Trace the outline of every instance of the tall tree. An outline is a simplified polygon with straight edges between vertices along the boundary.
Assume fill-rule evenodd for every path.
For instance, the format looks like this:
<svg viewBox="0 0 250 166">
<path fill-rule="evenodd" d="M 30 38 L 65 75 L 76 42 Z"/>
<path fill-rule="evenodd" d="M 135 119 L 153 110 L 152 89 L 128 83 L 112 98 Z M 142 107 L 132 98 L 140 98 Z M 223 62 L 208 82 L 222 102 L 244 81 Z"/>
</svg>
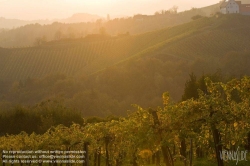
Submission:
<svg viewBox="0 0 250 166">
<path fill-rule="evenodd" d="M 192 98 L 197 99 L 198 97 L 198 90 L 197 92 L 198 86 L 197 79 L 195 75 L 194 74 L 193 72 L 191 75 L 190 73 L 190 79 L 186 82 L 185 87 L 184 93 L 182 97 L 183 102 L 184 101 Z"/>
</svg>

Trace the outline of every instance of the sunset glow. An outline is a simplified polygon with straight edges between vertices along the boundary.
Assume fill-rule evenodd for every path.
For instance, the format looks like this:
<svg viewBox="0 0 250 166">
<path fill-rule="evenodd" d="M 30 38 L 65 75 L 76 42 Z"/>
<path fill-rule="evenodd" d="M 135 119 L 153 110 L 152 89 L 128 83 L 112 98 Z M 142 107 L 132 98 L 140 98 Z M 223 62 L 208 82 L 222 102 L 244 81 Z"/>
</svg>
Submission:
<svg viewBox="0 0 250 166">
<path fill-rule="evenodd" d="M 47 19 L 62 18 L 66 18 L 70 16 L 75 13 L 85 13 L 96 14 L 104 17 L 108 14 L 114 17 L 119 16 L 129 16 L 140 13 L 145 14 L 152 14 L 156 11 L 164 9 L 168 9 L 175 5 L 179 7 L 179 11 L 188 10 L 192 7 L 201 7 L 210 5 L 220 2 L 217 0 L 206 1 L 188 0 L 189 1 L 183 0 L 170 1 L 168 0 L 117 0 L 52 0 L 36 0 L 32 1 L 28 0 L 0 0 L 0 17 L 9 18 L 15 18 L 28 20 L 37 19 Z"/>
</svg>

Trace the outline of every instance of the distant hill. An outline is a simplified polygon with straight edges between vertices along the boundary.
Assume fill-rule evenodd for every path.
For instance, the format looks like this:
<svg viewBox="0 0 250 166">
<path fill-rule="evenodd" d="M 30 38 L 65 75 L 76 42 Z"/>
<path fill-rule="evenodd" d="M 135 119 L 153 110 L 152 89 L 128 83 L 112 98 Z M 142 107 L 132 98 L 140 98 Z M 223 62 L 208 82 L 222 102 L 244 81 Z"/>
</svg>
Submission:
<svg viewBox="0 0 250 166">
<path fill-rule="evenodd" d="M 60 19 L 48 20 L 49 19 L 43 20 L 35 20 L 29 21 L 25 20 L 13 19 L 8 19 L 1 17 L 0 18 L 0 29 L 11 29 L 16 28 L 30 24 L 38 24 L 43 25 L 52 24 L 53 22 L 70 23 L 90 22 L 94 22 L 99 19 L 103 19 L 103 18 L 97 15 L 95 15 L 84 13 L 77 13 L 68 18 L 64 19 Z"/>
<path fill-rule="evenodd" d="M 88 22 L 94 22 L 99 19 L 103 19 L 103 18 L 97 15 L 93 15 L 85 13 L 77 13 L 66 19 L 56 20 L 57 21 L 63 23 L 73 23 Z"/>
<path fill-rule="evenodd" d="M 0 79 L 18 80 L 30 77 L 42 77 L 48 74 L 57 73 L 63 73 L 70 76 L 83 75 L 89 75 L 101 71 L 110 66 L 117 64 L 121 64 L 126 61 L 136 58 L 148 56 L 152 56 L 160 54 L 166 57 L 173 57 L 187 61 L 193 61 L 197 59 L 217 58 L 231 51 L 241 52 L 250 50 L 250 33 L 249 29 L 250 25 L 250 17 L 237 15 L 220 15 L 209 18 L 205 17 L 191 22 L 173 27 L 138 35 L 126 35 L 118 37 L 101 36 L 89 37 L 81 39 L 69 40 L 64 40 L 52 42 L 36 47 L 5 49 L 0 56 L 0 67 L 1 65 L 0 75 Z"/>
<path fill-rule="evenodd" d="M 44 24 L 51 24 L 52 22 L 53 21 L 45 20 L 38 20 L 30 21 L 15 19 L 8 19 L 1 17 L 0 18 L 0 29 L 11 29 L 20 27 L 25 25 L 38 23 L 39 24 L 43 25 Z"/>
</svg>

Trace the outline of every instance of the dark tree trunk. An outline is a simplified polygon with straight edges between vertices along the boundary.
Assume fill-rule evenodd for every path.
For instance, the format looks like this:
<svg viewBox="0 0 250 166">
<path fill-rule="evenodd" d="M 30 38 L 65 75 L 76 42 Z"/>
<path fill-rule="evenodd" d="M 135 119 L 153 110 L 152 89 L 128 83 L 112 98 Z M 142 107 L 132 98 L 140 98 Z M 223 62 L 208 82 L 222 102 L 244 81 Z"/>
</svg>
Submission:
<svg viewBox="0 0 250 166">
<path fill-rule="evenodd" d="M 43 163 L 42 159 L 39 158 L 39 154 L 38 157 L 38 162 L 39 160 L 38 165 L 38 166 L 42 166 L 43 164 Z"/>
<path fill-rule="evenodd" d="M 161 147 L 163 153 L 164 159 L 166 166 L 174 166 L 173 158 L 170 150 L 168 146 L 164 145 Z"/>
<path fill-rule="evenodd" d="M 182 139 L 181 143 L 180 154 L 184 157 L 186 158 L 186 144 L 185 139 Z"/>
<path fill-rule="evenodd" d="M 29 164 L 27 165 L 31 166 L 31 158 L 29 158 Z M 14 164 L 12 165 L 14 166 Z"/>
<path fill-rule="evenodd" d="M 101 147 L 99 147 L 98 152 L 98 166 L 102 165 L 101 164 Z"/>
<path fill-rule="evenodd" d="M 119 153 L 119 156 L 117 160 L 116 158 L 116 166 L 121 166 L 122 165 L 123 153 Z"/>
<path fill-rule="evenodd" d="M 11 162 L 11 166 L 14 166 L 14 164 L 15 163 Z M 11 148 L 12 154 L 13 155 L 14 155 L 13 150 Z M 12 158 L 12 161 L 14 161 L 14 158 Z"/>
<path fill-rule="evenodd" d="M 182 161 L 183 161 L 185 166 L 187 165 L 187 161 L 186 148 L 186 144 L 185 139 L 182 139 L 181 143 L 180 152 L 181 156 L 184 156 L 179 159 Z"/>
<path fill-rule="evenodd" d="M 193 152 L 193 142 L 191 138 L 190 145 L 190 166 L 192 166 Z"/>
<path fill-rule="evenodd" d="M 220 157 L 220 153 L 222 152 L 222 148 L 221 139 L 220 133 L 216 127 L 214 122 L 210 124 L 211 126 L 212 133 L 213 135 L 215 150 L 217 162 L 218 166 L 224 166 L 223 160 Z M 209 117 L 211 118 L 214 116 L 215 110 L 214 112 L 212 106 L 210 106 L 210 113 Z"/>
<path fill-rule="evenodd" d="M 5 160 L 5 157 L 3 157 L 3 150 L 2 152 L 2 157 L 1 155 L 2 160 Z M 2 165 L 5 166 L 5 162 L 3 162 Z"/>
<path fill-rule="evenodd" d="M 2 165 L 5 166 L 5 162 L 3 162 Z M 2 157 L 2 160 L 4 160 L 6 159 Z"/>
<path fill-rule="evenodd" d="M 250 150 L 250 131 L 247 136 L 247 141 L 246 150 Z"/>
<path fill-rule="evenodd" d="M 84 145 L 84 151 L 86 152 L 85 157 L 85 163 L 84 161 L 83 166 L 89 166 L 89 156 L 88 147 L 89 143 L 87 142 L 85 142 Z"/>
<path fill-rule="evenodd" d="M 98 149 L 96 149 L 94 155 L 94 166 L 97 166 L 97 162 L 98 154 Z"/>
<path fill-rule="evenodd" d="M 57 166 L 56 158 L 53 158 L 53 166 Z M 56 154 L 57 153 L 52 154 L 55 156 Z"/>
<path fill-rule="evenodd" d="M 148 158 L 147 159 L 147 164 L 150 165 L 151 163 L 150 157 Z"/>
<path fill-rule="evenodd" d="M 174 166 L 173 158 L 170 150 L 168 146 L 164 145 L 161 147 L 164 158 L 164 160 L 166 164 L 166 166 Z M 160 126 L 160 122 L 156 111 L 151 109 L 149 109 L 149 113 L 151 113 L 153 117 L 154 123 L 154 127 L 156 126 Z M 161 138 L 161 142 L 162 140 L 162 130 L 159 130 L 157 131 Z"/>
<path fill-rule="evenodd" d="M 196 154 L 197 158 L 202 158 L 203 156 L 202 148 L 199 146 L 196 148 Z"/>
<path fill-rule="evenodd" d="M 215 149 L 217 162 L 218 166 L 224 166 L 223 160 L 220 158 L 220 152 L 222 152 L 222 146 L 220 142 L 221 142 L 220 132 L 216 128 L 213 124 L 212 126 L 212 130 L 214 142 Z"/>
<path fill-rule="evenodd" d="M 106 158 L 106 166 L 110 166 L 109 161 L 109 153 L 108 148 L 109 142 L 110 140 L 108 139 L 110 139 L 107 135 L 105 138 L 105 144 Z"/>
<path fill-rule="evenodd" d="M 156 154 L 156 166 L 160 166 L 160 151 L 157 151 Z"/>
<path fill-rule="evenodd" d="M 176 153 L 176 148 L 174 143 L 173 148 L 173 154 L 175 157 Z"/>
<path fill-rule="evenodd" d="M 132 161 L 133 166 L 138 166 L 137 161 L 136 151 L 133 155 L 133 163 Z"/>
<path fill-rule="evenodd" d="M 19 160 L 19 164 L 20 164 L 20 166 L 22 166 L 24 164 L 21 161 L 20 157 L 18 160 Z M 39 163 L 39 164 L 41 164 Z M 39 166 L 40 166 L 40 165 Z"/>
<path fill-rule="evenodd" d="M 69 164 L 70 158 L 68 156 L 67 160 L 69 161 L 66 163 L 66 166 L 70 166 L 70 162 Z M 70 151 L 70 147 L 66 148 L 68 150 L 66 151 Z"/>
<path fill-rule="evenodd" d="M 155 152 L 152 156 L 152 164 L 155 164 L 156 157 L 156 153 Z"/>
</svg>

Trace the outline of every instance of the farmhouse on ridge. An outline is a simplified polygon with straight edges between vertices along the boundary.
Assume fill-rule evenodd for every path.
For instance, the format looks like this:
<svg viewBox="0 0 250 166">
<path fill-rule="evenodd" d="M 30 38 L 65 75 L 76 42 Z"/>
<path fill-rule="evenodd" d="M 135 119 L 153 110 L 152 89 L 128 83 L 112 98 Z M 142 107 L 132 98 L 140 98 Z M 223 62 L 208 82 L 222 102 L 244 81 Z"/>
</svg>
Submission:
<svg viewBox="0 0 250 166">
<path fill-rule="evenodd" d="M 224 14 L 238 13 L 241 14 L 246 15 L 250 15 L 250 0 L 237 0 L 239 1 L 231 0 L 226 0 L 228 1 L 223 1 L 220 6 L 220 12 Z"/>
</svg>

